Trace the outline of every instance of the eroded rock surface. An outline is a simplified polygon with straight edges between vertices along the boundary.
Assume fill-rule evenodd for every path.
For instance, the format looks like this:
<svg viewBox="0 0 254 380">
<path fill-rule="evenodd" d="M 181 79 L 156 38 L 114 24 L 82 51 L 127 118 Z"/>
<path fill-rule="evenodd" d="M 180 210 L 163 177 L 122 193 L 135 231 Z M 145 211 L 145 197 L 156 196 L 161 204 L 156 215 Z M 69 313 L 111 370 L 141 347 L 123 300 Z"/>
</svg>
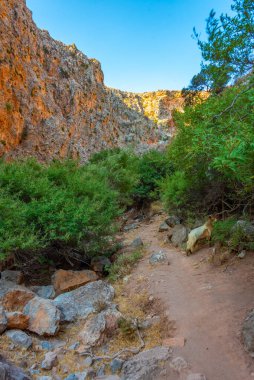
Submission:
<svg viewBox="0 0 254 380">
<path fill-rule="evenodd" d="M 95 59 L 90 59 L 73 44 L 68 46 L 51 38 L 47 31 L 38 29 L 32 19 L 31 13 L 26 6 L 25 0 L 2 0 L 0 11 L 0 118 L 0 156 L 4 154 L 11 157 L 34 156 L 41 160 L 69 157 L 87 160 L 91 153 L 107 148 L 132 144 L 142 149 L 167 143 L 174 130 L 172 115 L 174 109 L 182 109 L 183 100 L 179 91 L 162 91 L 140 94 L 135 94 L 107 88 L 104 84 L 103 73 L 99 62 Z"/>
<path fill-rule="evenodd" d="M 90 314 L 101 309 L 101 307 L 106 305 L 112 301 L 114 297 L 114 288 L 110 285 L 100 280 L 88 284 L 67 293 L 64 293 L 55 298 L 53 302 L 56 306 L 61 312 L 61 321 L 69 322 L 74 321 L 78 318 L 85 319 Z"/>
</svg>

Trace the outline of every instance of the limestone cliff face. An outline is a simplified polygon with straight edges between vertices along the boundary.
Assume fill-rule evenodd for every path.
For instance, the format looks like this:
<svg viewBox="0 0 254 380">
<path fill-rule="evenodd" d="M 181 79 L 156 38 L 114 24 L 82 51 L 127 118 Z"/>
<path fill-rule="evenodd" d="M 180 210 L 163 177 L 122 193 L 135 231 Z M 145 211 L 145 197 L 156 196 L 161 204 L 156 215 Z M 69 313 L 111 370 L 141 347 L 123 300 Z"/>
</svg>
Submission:
<svg viewBox="0 0 254 380">
<path fill-rule="evenodd" d="M 179 92 L 160 91 L 152 93 L 136 94 L 123 92 L 107 88 L 104 84 L 100 64 L 97 60 L 88 58 L 73 45 L 67 46 L 51 38 L 48 32 L 37 28 L 32 19 L 31 13 L 26 6 L 25 0 L 0 0 L 0 156 L 4 155 L 7 157 L 34 156 L 41 160 L 67 157 L 80 158 L 83 162 L 94 152 L 107 147 L 124 146 L 129 143 L 139 148 L 165 143 L 172 133 L 172 109 L 181 109 L 182 101 Z"/>
</svg>

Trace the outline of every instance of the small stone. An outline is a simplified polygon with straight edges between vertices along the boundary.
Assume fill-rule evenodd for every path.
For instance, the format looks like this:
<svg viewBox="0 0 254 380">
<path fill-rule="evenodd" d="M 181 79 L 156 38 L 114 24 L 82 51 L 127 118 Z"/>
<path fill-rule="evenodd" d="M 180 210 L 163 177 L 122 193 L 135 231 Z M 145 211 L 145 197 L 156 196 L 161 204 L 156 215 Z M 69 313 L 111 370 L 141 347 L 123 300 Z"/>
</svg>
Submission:
<svg viewBox="0 0 254 380">
<path fill-rule="evenodd" d="M 124 226 L 123 230 L 126 232 L 130 231 L 131 230 L 136 229 L 138 227 L 138 223 L 135 223 L 131 224 Z"/>
<path fill-rule="evenodd" d="M 188 366 L 187 362 L 181 357 L 177 357 L 173 359 L 172 359 L 170 363 L 170 367 L 175 371 L 179 373 L 184 369 L 186 369 Z"/>
<path fill-rule="evenodd" d="M 124 362 L 123 360 L 116 358 L 111 361 L 110 366 L 112 373 L 114 374 L 121 370 L 122 367 Z"/>
<path fill-rule="evenodd" d="M 198 373 L 192 373 L 194 374 L 190 374 L 188 375 L 186 380 L 206 380 L 206 379 L 205 375 Z"/>
<path fill-rule="evenodd" d="M 80 343 L 78 342 L 73 343 L 71 346 L 69 346 L 70 351 L 71 350 L 75 350 L 79 347 Z"/>
<path fill-rule="evenodd" d="M 167 258 L 166 254 L 162 251 L 161 251 L 157 253 L 154 253 L 150 256 L 149 261 L 150 264 L 153 265 L 158 263 L 162 263 L 165 262 Z"/>
<path fill-rule="evenodd" d="M 163 232 L 168 231 L 169 227 L 167 223 L 165 222 L 164 222 L 160 224 L 159 228 L 159 232 Z"/>
<path fill-rule="evenodd" d="M 248 315 L 244 321 L 242 329 L 243 340 L 246 351 L 248 351 L 251 356 L 254 357 L 254 308 Z"/>
<path fill-rule="evenodd" d="M 1 305 L 0 307 L 0 334 L 1 334 L 6 330 L 7 326 L 7 317 L 3 307 Z"/>
<path fill-rule="evenodd" d="M 98 370 L 96 374 L 97 377 L 100 377 L 105 375 L 105 365 L 103 364 Z"/>
<path fill-rule="evenodd" d="M 152 296 L 149 296 L 149 300 L 150 302 L 154 301 L 154 296 L 150 295 Z"/>
<path fill-rule="evenodd" d="M 54 346 L 51 342 L 47 341 L 41 341 L 42 342 L 39 342 L 38 346 L 43 350 L 45 350 L 49 351 L 53 349 L 54 347 Z"/>
<path fill-rule="evenodd" d="M 67 376 L 64 380 L 78 380 L 78 378 L 76 374 L 71 374 Z"/>
<path fill-rule="evenodd" d="M 50 370 L 55 366 L 58 364 L 58 360 L 57 355 L 55 352 L 51 351 L 46 353 L 44 359 L 41 364 L 41 368 L 43 369 Z"/>
<path fill-rule="evenodd" d="M 246 254 L 246 250 L 243 250 L 236 256 L 241 259 L 245 258 Z"/>
<path fill-rule="evenodd" d="M 10 330 L 6 332 L 6 334 L 11 341 L 16 345 L 27 348 L 31 347 L 32 343 L 32 338 L 24 332 L 19 330 Z"/>
<path fill-rule="evenodd" d="M 6 313 L 7 321 L 7 328 L 10 329 L 14 329 L 25 330 L 28 328 L 29 322 L 29 316 L 22 314 L 24 313 L 18 312 L 8 312 Z"/>
<path fill-rule="evenodd" d="M 38 369 L 34 369 L 30 368 L 29 371 L 30 374 L 33 375 L 39 375 L 40 374 L 40 370 Z"/>
<path fill-rule="evenodd" d="M 181 223 L 181 219 L 179 217 L 172 215 L 173 216 L 169 216 L 165 221 L 166 224 L 170 227 L 174 227 L 174 226 L 179 224 Z"/>
<path fill-rule="evenodd" d="M 142 329 L 146 329 L 151 327 L 152 326 L 159 324 L 160 320 L 161 320 L 160 316 L 154 316 L 149 318 L 147 317 L 144 321 L 140 322 L 139 323 L 139 327 Z"/>
<path fill-rule="evenodd" d="M 96 272 L 101 272 L 101 273 L 105 271 L 105 268 L 109 268 L 111 266 L 111 262 L 108 257 L 102 256 L 96 256 L 98 257 L 94 257 L 91 261 L 91 268 Z"/>
<path fill-rule="evenodd" d="M 50 376 L 41 376 L 37 377 L 37 380 L 52 380 L 52 377 Z"/>
<path fill-rule="evenodd" d="M 46 299 L 54 299 L 55 295 L 55 291 L 53 285 L 49 285 L 45 286 L 34 286 L 30 287 L 31 290 L 40 297 Z"/>
<path fill-rule="evenodd" d="M 93 359 L 89 356 L 84 360 L 83 364 L 86 368 L 91 366 L 93 362 Z"/>
<path fill-rule="evenodd" d="M 144 245 L 142 240 L 141 237 L 138 236 L 138 237 L 134 239 L 130 245 L 132 248 L 139 248 L 143 246 Z"/>
</svg>

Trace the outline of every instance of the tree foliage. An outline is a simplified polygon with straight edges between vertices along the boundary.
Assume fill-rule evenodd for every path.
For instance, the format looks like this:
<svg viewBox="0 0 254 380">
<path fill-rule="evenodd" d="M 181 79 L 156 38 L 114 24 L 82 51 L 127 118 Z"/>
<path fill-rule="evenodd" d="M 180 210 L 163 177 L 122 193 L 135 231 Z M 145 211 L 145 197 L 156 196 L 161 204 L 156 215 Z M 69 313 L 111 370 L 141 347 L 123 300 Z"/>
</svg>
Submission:
<svg viewBox="0 0 254 380">
<path fill-rule="evenodd" d="M 232 7 L 232 15 L 222 14 L 218 19 L 214 10 L 211 11 L 207 21 L 206 31 L 208 40 L 202 41 L 194 27 L 194 35 L 202 54 L 201 71 L 191 79 L 191 83 L 187 90 L 194 91 L 200 91 L 204 90 L 218 93 L 229 84 L 233 84 L 238 79 L 249 73 L 253 70 L 254 56 L 254 4 L 253 0 L 234 0 Z"/>
</svg>

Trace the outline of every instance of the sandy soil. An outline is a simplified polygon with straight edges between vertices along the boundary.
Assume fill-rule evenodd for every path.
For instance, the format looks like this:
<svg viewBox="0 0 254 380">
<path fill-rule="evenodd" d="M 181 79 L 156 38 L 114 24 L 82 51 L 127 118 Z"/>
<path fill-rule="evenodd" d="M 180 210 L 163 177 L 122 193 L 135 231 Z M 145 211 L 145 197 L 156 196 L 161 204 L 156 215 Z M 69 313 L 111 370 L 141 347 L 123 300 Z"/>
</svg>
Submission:
<svg viewBox="0 0 254 380">
<path fill-rule="evenodd" d="M 171 320 L 175 320 L 175 337 L 185 337 L 185 347 L 174 347 L 174 354 L 181 356 L 188 362 L 191 372 L 203 373 L 208 380 L 243 380 L 254 379 L 254 362 L 244 350 L 241 340 L 241 325 L 246 313 L 254 307 L 254 255 L 250 253 L 242 260 L 236 259 L 232 263 L 217 267 L 214 266 L 207 261 L 210 249 L 206 247 L 189 257 L 182 251 L 164 243 L 166 234 L 158 232 L 159 225 L 164 220 L 161 214 L 148 224 L 142 223 L 140 227 L 125 234 L 125 240 L 130 241 L 137 236 L 141 237 L 146 246 L 148 253 L 139 263 L 133 272 L 127 286 L 133 292 L 144 290 L 161 301 L 165 312 Z M 167 254 L 168 262 L 154 266 L 149 265 L 149 254 L 162 250 Z"/>
</svg>

